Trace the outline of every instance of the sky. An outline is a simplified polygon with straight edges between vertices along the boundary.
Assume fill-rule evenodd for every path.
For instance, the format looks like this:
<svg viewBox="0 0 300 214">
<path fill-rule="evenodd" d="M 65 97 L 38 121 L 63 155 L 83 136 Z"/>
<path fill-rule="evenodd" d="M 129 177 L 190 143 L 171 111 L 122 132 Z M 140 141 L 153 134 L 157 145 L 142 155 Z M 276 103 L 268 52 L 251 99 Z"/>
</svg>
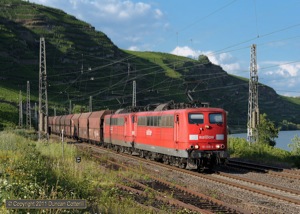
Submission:
<svg viewBox="0 0 300 214">
<path fill-rule="evenodd" d="M 300 0 L 159 0 L 28 0 L 32 2 L 60 9 L 92 25 L 95 29 L 104 33 L 120 48 L 128 50 L 165 52 L 197 59 L 200 54 L 206 54 L 212 63 L 219 65 L 227 72 L 231 74 L 248 78 L 250 74 L 250 59 L 251 45 L 256 43 L 256 49 L 258 73 L 258 79 L 260 83 L 270 86 L 280 95 L 300 97 Z"/>
</svg>

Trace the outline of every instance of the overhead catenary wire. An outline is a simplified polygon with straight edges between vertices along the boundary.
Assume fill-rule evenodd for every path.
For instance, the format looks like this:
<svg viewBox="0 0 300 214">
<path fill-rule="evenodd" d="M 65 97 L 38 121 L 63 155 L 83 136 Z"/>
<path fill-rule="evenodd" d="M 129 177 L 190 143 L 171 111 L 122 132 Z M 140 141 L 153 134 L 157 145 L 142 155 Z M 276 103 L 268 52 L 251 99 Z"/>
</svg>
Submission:
<svg viewBox="0 0 300 214">
<path fill-rule="evenodd" d="M 295 27 L 299 27 L 297 26 L 300 25 L 300 24 L 296 24 L 298 25 L 294 25 L 283 28 L 269 33 L 261 35 L 262 36 L 258 36 L 261 37 L 259 38 L 271 35 L 278 32 L 282 32 L 282 31 L 290 29 Z M 224 49 L 220 49 L 223 51 L 231 47 L 235 47 L 240 45 L 241 44 L 246 43 L 253 40 L 257 39 L 257 37 L 253 38 L 252 38 L 246 41 L 239 43 L 236 44 L 225 48 Z M 216 54 L 221 52 L 213 52 L 210 54 Z M 227 52 L 223 52 L 221 53 L 225 53 Z"/>
<path fill-rule="evenodd" d="M 100 91 L 99 90 L 90 92 L 84 95 L 87 96 L 96 96 L 107 91 L 109 91 L 113 89 L 114 87 L 118 87 L 122 82 L 123 84 L 123 79 L 120 79 L 120 81 L 105 89 Z M 161 70 L 151 71 L 148 73 L 144 73 L 137 75 L 134 77 L 130 79 L 130 81 L 136 78 L 137 79 L 150 75 L 156 74 L 159 73 L 163 73 L 166 71 L 163 69 L 159 69 Z M 212 74 L 199 74 L 198 77 L 210 75 Z M 110 76 L 105 76 L 107 77 L 99 77 L 100 79 L 104 78 L 108 78 Z M 187 75 L 184 77 L 190 77 L 195 75 Z M 171 78 L 170 81 L 171 83 L 173 80 L 173 78 Z M 152 68 L 148 68 L 144 70 L 147 70 Z M 224 74 L 224 72 L 219 72 L 222 74 Z M 126 72 L 122 73 L 125 74 Z M 116 74 L 119 75 L 121 74 Z M 97 79 L 96 77 L 95 79 Z M 86 81 L 85 79 L 84 81 Z"/>
<path fill-rule="evenodd" d="M 118 85 L 120 83 L 117 83 L 113 85 L 114 86 L 109 89 L 107 89 L 103 91 L 102 92 L 113 89 L 113 87 Z M 142 74 L 145 76 L 146 75 L 150 75 L 154 73 L 152 72 L 151 72 L 147 74 Z M 102 93 L 98 91 L 95 95 L 92 96 L 98 95 Z M 285 63 L 283 64 L 288 64 L 297 62 L 296 60 L 295 62 Z M 279 66 L 281 65 L 273 65 L 275 66 L 271 66 L 274 67 Z M 161 68 L 161 72 L 164 72 L 163 68 L 162 70 Z M 139 78 L 139 76 L 134 77 L 137 78 Z M 203 75 L 207 75 L 205 74 L 201 74 Z M 197 76 L 197 75 L 195 75 L 193 76 Z M 121 82 L 123 81 L 121 80 L 120 80 Z M 199 76 L 202 76 L 200 75 L 198 75 Z M 156 72 L 157 74 L 157 71 Z"/>
</svg>

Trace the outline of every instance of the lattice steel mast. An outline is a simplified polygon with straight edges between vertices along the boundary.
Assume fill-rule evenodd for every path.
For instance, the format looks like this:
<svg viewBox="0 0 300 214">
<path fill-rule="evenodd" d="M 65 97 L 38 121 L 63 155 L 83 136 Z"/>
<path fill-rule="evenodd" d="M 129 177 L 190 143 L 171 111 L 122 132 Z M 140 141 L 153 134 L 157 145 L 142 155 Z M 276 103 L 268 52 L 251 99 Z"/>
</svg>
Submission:
<svg viewBox="0 0 300 214">
<path fill-rule="evenodd" d="M 46 50 L 45 41 L 44 37 L 40 37 L 40 46 L 39 67 L 39 128 L 38 126 L 39 134 L 39 139 L 41 138 L 41 134 L 42 132 L 46 133 L 47 136 L 48 134 L 48 108 L 47 87 L 47 83 L 46 62 Z"/>
<path fill-rule="evenodd" d="M 92 112 L 92 96 L 90 96 L 89 99 L 89 112 Z"/>
<path fill-rule="evenodd" d="M 30 129 L 31 127 L 31 113 L 30 98 L 30 83 L 31 82 L 27 81 L 27 98 L 26 113 L 26 128 Z"/>
<path fill-rule="evenodd" d="M 133 89 L 132 102 L 132 106 L 135 107 L 136 107 L 136 82 L 134 79 L 133 84 Z"/>
<path fill-rule="evenodd" d="M 251 143 L 257 140 L 258 136 L 257 127 L 259 123 L 259 117 L 258 96 L 258 82 L 257 65 L 256 46 L 254 43 L 251 47 L 251 56 L 250 69 L 249 90 L 248 114 L 247 133 L 247 141 Z"/>
<path fill-rule="evenodd" d="M 69 100 L 69 114 L 72 114 L 72 102 L 73 101 Z"/>
<path fill-rule="evenodd" d="M 20 89 L 19 96 L 19 127 L 22 128 L 23 124 L 23 115 L 22 100 L 22 93 Z"/>
</svg>

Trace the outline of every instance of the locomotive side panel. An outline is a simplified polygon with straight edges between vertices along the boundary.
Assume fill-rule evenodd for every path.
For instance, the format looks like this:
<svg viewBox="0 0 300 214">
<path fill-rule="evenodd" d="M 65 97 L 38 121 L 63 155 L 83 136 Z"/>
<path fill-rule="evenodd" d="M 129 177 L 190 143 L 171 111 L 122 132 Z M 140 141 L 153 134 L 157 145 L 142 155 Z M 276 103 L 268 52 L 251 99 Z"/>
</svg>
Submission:
<svg viewBox="0 0 300 214">
<path fill-rule="evenodd" d="M 135 140 L 135 114 L 133 113 L 126 115 L 124 123 L 124 134 L 125 132 L 124 141 L 127 144 L 132 144 Z"/>
<path fill-rule="evenodd" d="M 174 111 L 166 111 L 164 112 L 147 112 L 137 113 L 137 134 L 135 142 L 135 146 L 136 148 L 156 153 L 169 155 L 174 156 L 183 157 L 187 157 L 187 152 L 179 150 L 177 148 L 176 136 L 181 134 L 179 128 L 175 134 L 174 123 Z"/>
<path fill-rule="evenodd" d="M 132 147 L 133 136 L 134 130 L 133 132 L 132 116 L 135 116 L 131 114 L 116 114 L 114 115 L 108 115 L 104 117 L 104 142 L 127 147 Z"/>
</svg>

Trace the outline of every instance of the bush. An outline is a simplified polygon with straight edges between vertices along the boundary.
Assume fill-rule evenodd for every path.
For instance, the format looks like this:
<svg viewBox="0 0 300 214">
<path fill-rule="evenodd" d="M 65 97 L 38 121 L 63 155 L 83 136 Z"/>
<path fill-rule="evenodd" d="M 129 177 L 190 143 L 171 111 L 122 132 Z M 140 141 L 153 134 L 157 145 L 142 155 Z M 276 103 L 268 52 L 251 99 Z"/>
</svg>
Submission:
<svg viewBox="0 0 300 214">
<path fill-rule="evenodd" d="M 47 142 L 34 142 L 22 136 L 7 132 L 0 132 L 0 213 L 9 213 L 4 204 L 6 199 L 86 199 L 87 203 L 87 208 L 83 210 L 67 210 L 61 209 L 53 210 L 53 213 L 148 213 L 150 211 L 137 205 L 133 198 L 129 197 L 124 198 L 120 192 L 115 186 L 115 183 L 120 183 L 121 179 L 119 175 L 119 171 L 112 171 L 105 169 L 101 169 L 98 162 L 90 160 L 90 156 L 78 152 L 74 145 L 64 145 L 60 142 L 58 143 L 51 140 Z M 14 213 L 43 213 L 43 210 L 18 210 Z M 81 163 L 76 163 L 75 158 L 79 155 L 83 157 Z M 15 131 L 22 135 L 25 133 L 23 129 Z M 64 152 L 62 152 L 62 146 L 64 146 Z M 132 174 L 130 176 L 137 176 Z M 15 211 L 8 211 L 13 213 Z"/>
<path fill-rule="evenodd" d="M 295 164 L 299 169 L 300 167 L 300 137 L 297 135 L 296 134 L 292 140 L 292 143 L 288 145 L 291 149 L 292 158 Z"/>
<path fill-rule="evenodd" d="M 289 165 L 293 164 L 296 165 L 295 161 L 292 154 L 289 152 L 281 149 L 275 148 L 269 145 L 265 144 L 257 143 L 253 143 L 249 144 L 244 138 L 239 138 L 229 137 L 228 141 L 230 157 L 233 158 L 241 158 L 251 160 L 255 162 L 268 164 L 283 165 Z"/>
<path fill-rule="evenodd" d="M 211 64 L 210 60 L 209 59 L 206 55 L 201 54 L 200 56 L 199 54 L 198 61 L 202 64 Z"/>
<path fill-rule="evenodd" d="M 274 123 L 268 119 L 266 114 L 264 113 L 265 114 L 260 114 L 259 123 L 257 128 L 258 134 L 258 141 L 260 144 L 264 144 L 269 145 L 274 147 L 276 144 L 275 138 L 279 137 L 278 136 L 279 128 L 276 128 Z"/>
</svg>

